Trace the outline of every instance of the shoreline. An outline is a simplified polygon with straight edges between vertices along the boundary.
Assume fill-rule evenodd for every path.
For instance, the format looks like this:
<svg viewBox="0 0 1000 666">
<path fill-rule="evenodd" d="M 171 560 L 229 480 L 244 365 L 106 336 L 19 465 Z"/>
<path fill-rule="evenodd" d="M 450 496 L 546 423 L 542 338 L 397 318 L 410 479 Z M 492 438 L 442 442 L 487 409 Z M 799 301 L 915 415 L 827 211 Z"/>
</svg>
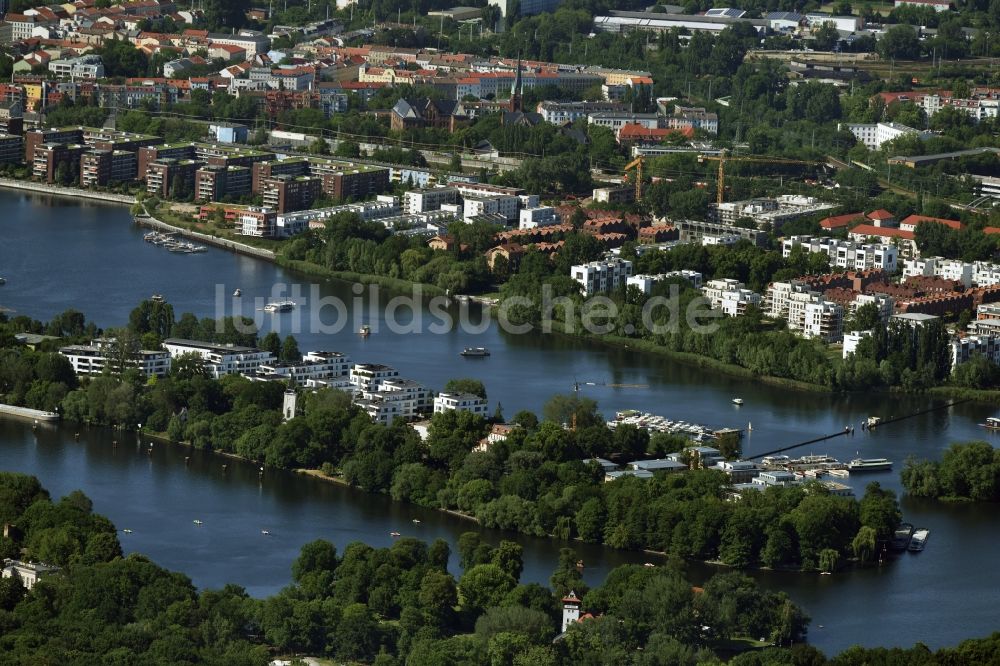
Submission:
<svg viewBox="0 0 1000 666">
<path fill-rule="evenodd" d="M 0 178 L 0 188 L 32 192 L 40 194 L 78 199 L 80 198 L 97 200 L 115 204 L 130 206 L 136 203 L 135 196 L 95 191 L 81 188 L 69 187 L 4 178 Z"/>
</svg>

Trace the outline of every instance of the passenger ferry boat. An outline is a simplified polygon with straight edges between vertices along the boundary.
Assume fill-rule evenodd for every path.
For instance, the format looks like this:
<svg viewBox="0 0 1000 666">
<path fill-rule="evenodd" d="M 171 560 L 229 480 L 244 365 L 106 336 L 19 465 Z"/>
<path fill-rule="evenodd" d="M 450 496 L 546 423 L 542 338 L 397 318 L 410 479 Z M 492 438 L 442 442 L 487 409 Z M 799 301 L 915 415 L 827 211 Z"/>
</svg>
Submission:
<svg viewBox="0 0 1000 666">
<path fill-rule="evenodd" d="M 892 462 L 884 458 L 862 459 L 858 458 L 851 461 L 848 465 L 848 471 L 853 472 L 884 471 L 892 469 Z"/>
<path fill-rule="evenodd" d="M 920 528 L 914 532 L 908 546 L 908 550 L 912 552 L 919 552 L 925 549 L 926 542 L 930 531 L 925 528 Z"/>
<path fill-rule="evenodd" d="M 984 427 L 991 430 L 1000 430 L 1000 417 L 987 417 L 985 423 L 981 424 Z"/>
<path fill-rule="evenodd" d="M 467 357 L 487 357 L 491 355 L 488 349 L 483 347 L 467 347 L 459 354 Z"/>
<path fill-rule="evenodd" d="M 274 313 L 287 312 L 293 310 L 297 304 L 293 301 L 289 300 L 279 301 L 268 303 L 263 309 L 268 312 Z"/>
</svg>

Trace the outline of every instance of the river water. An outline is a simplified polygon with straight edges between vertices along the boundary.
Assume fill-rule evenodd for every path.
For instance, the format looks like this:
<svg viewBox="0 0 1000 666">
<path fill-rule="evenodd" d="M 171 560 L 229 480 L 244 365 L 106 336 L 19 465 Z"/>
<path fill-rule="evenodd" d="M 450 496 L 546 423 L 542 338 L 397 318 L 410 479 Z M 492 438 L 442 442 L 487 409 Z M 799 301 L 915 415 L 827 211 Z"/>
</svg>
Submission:
<svg viewBox="0 0 1000 666">
<path fill-rule="evenodd" d="M 828 453 L 844 460 L 860 455 L 896 460 L 896 471 L 854 476 L 850 481 L 859 495 L 870 479 L 899 491 L 898 471 L 907 456 L 937 457 L 950 442 L 993 437 L 977 425 L 994 412 L 989 405 L 967 403 L 946 407 L 944 401 L 914 396 L 865 395 L 833 396 L 795 391 L 722 375 L 665 359 L 555 336 L 507 334 L 492 324 L 481 335 L 458 330 L 436 335 L 428 330 L 434 319 L 424 315 L 421 333 L 397 335 L 386 328 L 382 308 L 390 294 L 354 307 L 355 292 L 346 283 L 320 283 L 318 295 L 343 299 L 352 323 L 338 333 L 295 332 L 300 348 L 343 351 L 356 361 L 385 363 L 437 390 L 453 376 L 482 378 L 494 404 L 499 402 L 508 416 L 521 408 L 537 411 L 551 395 L 571 391 L 576 380 L 606 413 L 632 408 L 714 426 L 754 426 L 743 446 L 748 453 L 758 453 L 832 433 L 873 413 L 885 417 L 941 408 L 879 429 L 802 448 L 800 453 Z M 134 533 L 121 536 L 125 550 L 145 552 L 162 565 L 188 574 L 198 586 L 215 587 L 234 581 L 258 596 L 273 593 L 289 582 L 289 567 L 302 544 L 322 536 L 342 547 L 353 540 L 388 546 L 391 532 L 454 541 L 474 523 L 321 481 L 270 470 L 262 480 L 252 466 L 186 448 L 157 445 L 150 456 L 133 435 L 85 429 L 77 442 L 73 426 L 32 429 L 27 423 L 0 420 L 0 468 L 36 474 L 55 496 L 80 488 L 94 499 L 95 509 Z M 214 249 L 195 255 L 176 255 L 146 243 L 123 207 L 0 191 L 0 274 L 8 279 L 0 291 L 0 306 L 44 320 L 73 306 L 103 327 L 124 324 L 132 307 L 153 293 L 162 293 L 179 312 L 215 317 L 218 297 L 240 287 L 244 301 L 283 295 L 273 285 L 296 285 L 311 301 L 310 282 L 265 262 Z M 757 573 L 756 577 L 767 587 L 785 590 L 813 616 L 810 641 L 831 654 L 850 645 L 946 645 L 996 630 L 994 592 L 1000 585 L 993 548 L 1000 526 L 994 507 L 948 506 L 903 498 L 904 519 L 933 531 L 922 554 L 905 554 L 890 566 L 838 575 Z M 525 546 L 525 580 L 545 582 L 557 562 L 558 542 L 487 532 L 488 539 L 515 538 Z M 586 564 L 587 581 L 595 585 L 615 564 L 650 560 L 646 556 L 575 544 Z M 297 316 L 309 320 L 310 302 L 290 314 L 262 320 L 286 333 Z M 465 346 L 486 346 L 493 352 L 488 359 L 463 359 L 457 354 Z M 380 329 L 365 340 L 354 333 L 359 320 Z M 692 577 L 699 580 L 710 572 L 706 567 L 691 565 Z M 647 388 L 605 386 L 601 384 L 640 384 Z M 730 402 L 737 395 L 746 401 L 740 408 Z"/>
</svg>

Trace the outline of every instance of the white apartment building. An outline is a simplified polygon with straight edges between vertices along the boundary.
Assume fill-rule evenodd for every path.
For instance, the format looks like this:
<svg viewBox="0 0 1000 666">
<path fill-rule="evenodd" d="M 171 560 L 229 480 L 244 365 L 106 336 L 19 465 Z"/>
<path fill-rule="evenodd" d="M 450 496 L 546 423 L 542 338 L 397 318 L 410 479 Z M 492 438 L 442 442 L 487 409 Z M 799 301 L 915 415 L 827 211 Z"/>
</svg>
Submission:
<svg viewBox="0 0 1000 666">
<path fill-rule="evenodd" d="M 969 332 L 976 335 L 993 335 L 1000 336 L 1000 303 L 980 304 L 977 309 L 977 318 L 969 324 Z"/>
<path fill-rule="evenodd" d="M 264 363 L 253 378 L 266 381 L 271 380 L 293 380 L 297 383 L 303 384 L 310 380 L 324 380 L 348 377 L 351 362 L 347 356 L 339 352 L 312 351 L 305 354 L 301 362 L 276 362 Z"/>
<path fill-rule="evenodd" d="M 588 296 L 598 293 L 613 291 L 626 284 L 627 278 L 632 275 L 633 266 L 631 261 L 618 258 L 613 258 L 581 265 L 574 265 L 571 269 L 571 277 L 583 286 L 583 295 Z"/>
<path fill-rule="evenodd" d="M 934 276 L 962 283 L 967 288 L 974 286 L 984 287 L 1000 284 L 1000 265 L 986 262 L 978 262 L 970 263 L 939 257 L 925 257 L 927 258 L 911 259 L 904 261 L 903 268 L 904 279 L 917 276 Z"/>
<path fill-rule="evenodd" d="M 805 284 L 794 282 L 772 282 L 766 293 L 765 308 L 768 316 L 775 318 L 784 318 L 790 330 L 808 338 L 819 338 L 828 342 L 839 340 L 842 335 L 844 308 L 836 303 L 824 299 L 822 294 L 809 290 Z"/>
<path fill-rule="evenodd" d="M 565 123 L 571 123 L 595 113 L 621 111 L 625 106 L 619 102 L 595 101 L 572 101 L 568 102 L 544 101 L 539 103 L 536 109 L 544 121 L 553 124 L 561 125 Z"/>
<path fill-rule="evenodd" d="M 874 304 L 878 312 L 880 319 L 884 322 L 888 322 L 894 311 L 894 306 L 895 302 L 893 298 L 884 294 L 858 294 L 850 305 L 849 310 L 852 314 L 856 312 L 858 308 L 867 305 Z"/>
<path fill-rule="evenodd" d="M 635 286 L 646 295 L 650 294 L 654 285 L 665 280 L 672 278 L 681 278 L 687 280 L 695 289 L 701 289 L 703 285 L 703 278 L 702 274 L 696 271 L 686 270 L 680 270 L 661 274 L 649 275 L 637 275 L 629 276 L 626 280 L 626 286 Z"/>
<path fill-rule="evenodd" d="M 734 279 L 718 279 L 707 282 L 702 290 L 704 295 L 710 302 L 712 308 L 721 311 L 727 316 L 734 317 L 744 315 L 749 306 L 761 307 L 762 299 L 760 295 L 746 288 L 744 284 Z"/>
<path fill-rule="evenodd" d="M 468 221 L 477 216 L 485 214 L 501 215 L 509 222 L 517 221 L 520 201 L 517 196 L 509 195 L 481 196 L 472 195 L 463 197 L 463 220 Z"/>
<path fill-rule="evenodd" d="M 229 374 L 238 374 L 249 375 L 259 371 L 262 365 L 274 362 L 274 358 L 271 353 L 256 348 L 175 338 L 168 338 L 163 343 L 171 358 L 175 359 L 182 355 L 192 355 L 201 358 L 209 376 L 216 379 Z"/>
<path fill-rule="evenodd" d="M 402 212 L 398 198 L 380 194 L 375 201 L 354 203 L 320 209 L 312 209 L 278 214 L 276 218 L 276 229 L 277 235 L 283 237 L 292 236 L 307 230 L 311 221 L 323 221 L 341 213 L 355 213 L 365 221 L 378 220 L 399 216 Z"/>
<path fill-rule="evenodd" d="M 994 363 L 1000 364 L 1000 335 L 982 334 L 980 335 L 972 335 L 961 338 L 953 339 L 950 344 L 952 371 L 959 365 L 969 360 L 975 355 L 982 355 Z"/>
<path fill-rule="evenodd" d="M 872 335 L 872 331 L 868 330 L 864 330 L 862 331 L 856 331 L 846 332 L 843 334 L 842 351 L 842 356 L 845 360 L 851 354 L 855 353 L 861 340 Z"/>
<path fill-rule="evenodd" d="M 871 150 L 879 150 L 884 143 L 906 135 L 913 134 L 922 139 L 930 138 L 932 133 L 915 129 L 898 123 L 890 122 L 881 122 L 877 123 L 863 123 L 859 124 L 849 123 L 838 124 L 838 130 L 846 130 L 851 132 L 858 140 Z"/>
<path fill-rule="evenodd" d="M 882 269 L 888 272 L 894 272 L 898 266 L 899 252 L 895 246 L 886 244 L 862 244 L 852 241 L 829 238 L 815 238 L 807 236 L 793 236 L 782 241 L 782 253 L 784 258 L 788 258 L 795 247 L 802 247 L 805 251 L 823 253 L 829 255 L 831 266 L 852 270 Z"/>
<path fill-rule="evenodd" d="M 105 74 L 104 66 L 100 56 L 96 55 L 85 55 L 75 58 L 63 59 L 51 61 L 48 66 L 49 71 L 59 77 L 69 78 L 73 80 L 82 79 L 94 80 L 104 78 Z"/>
<path fill-rule="evenodd" d="M 622 127 L 627 124 L 636 124 L 648 129 L 656 129 L 664 126 L 665 118 L 655 113 L 603 112 L 588 114 L 588 124 L 610 128 L 617 137 Z"/>
<path fill-rule="evenodd" d="M 353 366 L 350 372 L 350 381 L 351 385 L 363 391 L 369 391 L 376 390 L 379 384 L 387 380 L 395 378 L 399 376 L 399 371 L 389 365 L 361 363 Z"/>
<path fill-rule="evenodd" d="M 372 403 L 393 403 L 398 409 L 388 411 L 392 416 L 412 420 L 431 411 L 433 407 L 433 403 L 430 390 L 418 382 L 412 380 L 400 378 L 391 378 L 378 383 L 375 391 L 363 391 L 361 399 Z"/>
<path fill-rule="evenodd" d="M 395 418 L 402 418 L 402 403 L 398 401 L 363 398 L 355 399 L 353 403 L 360 408 L 371 418 L 373 422 L 386 426 L 390 425 Z"/>
<path fill-rule="evenodd" d="M 944 97 L 934 94 L 928 94 L 921 97 L 920 104 L 929 118 L 942 108 L 949 106 L 966 114 L 976 122 L 991 118 L 996 118 L 1000 109 L 1000 103 L 995 99 L 965 99 L 950 97 Z"/>
<path fill-rule="evenodd" d="M 105 370 L 111 371 L 115 362 L 108 356 L 114 352 L 110 349 L 114 341 L 106 339 L 93 340 L 91 345 L 72 345 L 60 348 L 60 353 L 68 359 L 75 373 L 80 376 L 104 374 Z M 129 365 L 138 369 L 145 377 L 165 377 L 169 372 L 171 365 L 171 358 L 168 352 L 160 350 L 139 350 Z"/>
<path fill-rule="evenodd" d="M 708 216 L 711 222 L 733 225 L 742 218 L 749 218 L 759 225 L 770 224 L 773 230 L 779 230 L 784 223 L 808 215 L 834 209 L 835 205 L 823 202 L 813 197 L 794 195 L 781 195 L 775 198 L 758 198 L 740 201 L 709 204 Z"/>
<path fill-rule="evenodd" d="M 556 214 L 555 209 L 550 206 L 536 206 L 538 207 L 522 208 L 519 212 L 519 229 L 530 229 L 558 224 L 561 220 Z"/>
<path fill-rule="evenodd" d="M 422 213 L 441 209 L 442 204 L 453 204 L 458 203 L 459 193 L 454 187 L 443 187 L 441 188 L 417 189 L 404 192 L 403 203 L 403 213 L 408 214 Z"/>
<path fill-rule="evenodd" d="M 485 417 L 488 417 L 488 404 L 486 400 L 476 395 L 467 393 L 440 393 L 434 398 L 433 405 L 433 409 L 434 413 L 442 413 L 448 411 L 465 411 Z"/>
</svg>

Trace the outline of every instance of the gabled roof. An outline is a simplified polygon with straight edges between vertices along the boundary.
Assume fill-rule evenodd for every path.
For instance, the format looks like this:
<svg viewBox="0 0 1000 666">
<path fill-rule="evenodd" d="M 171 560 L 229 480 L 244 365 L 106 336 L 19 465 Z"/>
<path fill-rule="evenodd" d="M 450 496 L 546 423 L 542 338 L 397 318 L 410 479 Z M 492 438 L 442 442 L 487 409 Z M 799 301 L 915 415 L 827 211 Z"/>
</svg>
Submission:
<svg viewBox="0 0 1000 666">
<path fill-rule="evenodd" d="M 901 221 L 901 225 L 914 226 L 927 222 L 935 222 L 949 227 L 956 230 L 961 230 L 964 225 L 959 221 L 913 214 Z"/>
</svg>

